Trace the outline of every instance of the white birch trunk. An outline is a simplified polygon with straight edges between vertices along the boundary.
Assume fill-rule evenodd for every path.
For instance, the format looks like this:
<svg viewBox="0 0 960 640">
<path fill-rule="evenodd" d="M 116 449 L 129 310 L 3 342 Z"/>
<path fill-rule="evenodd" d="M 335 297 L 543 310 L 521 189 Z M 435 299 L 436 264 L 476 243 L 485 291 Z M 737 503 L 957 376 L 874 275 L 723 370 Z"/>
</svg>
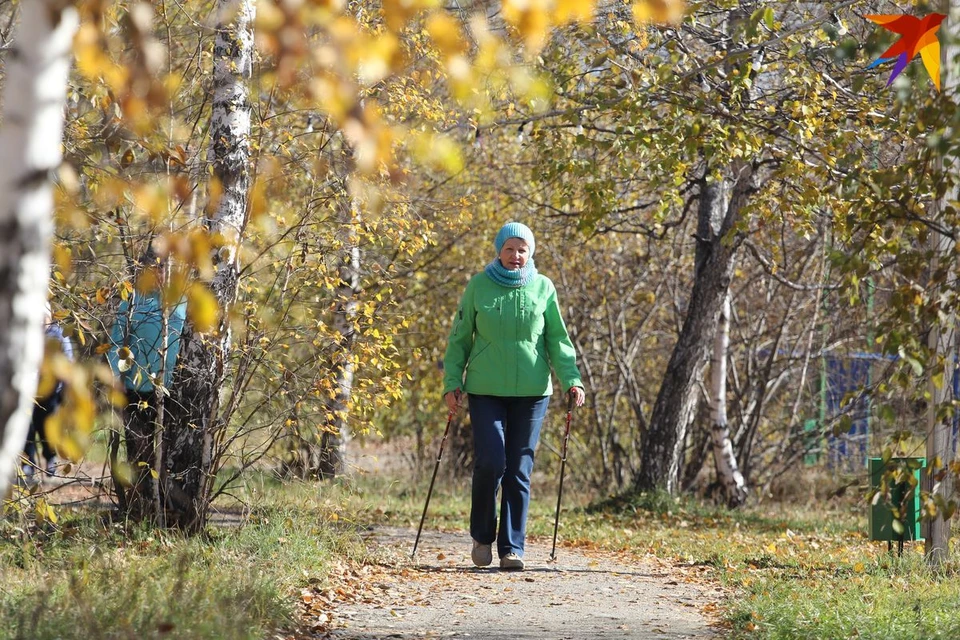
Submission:
<svg viewBox="0 0 960 640">
<path fill-rule="evenodd" d="M 928 345 L 934 352 L 934 361 L 939 360 L 944 363 L 943 382 L 938 388 L 931 379 L 927 382 L 931 399 L 927 411 L 926 457 L 927 463 L 923 487 L 935 496 L 941 496 L 945 502 L 953 498 L 953 474 L 948 470 L 953 459 L 952 434 L 952 420 L 938 417 L 940 407 L 951 400 L 953 384 L 955 347 L 954 314 L 950 314 L 945 323 L 935 322 L 928 335 Z M 942 91 L 947 99 L 955 102 L 958 71 L 957 57 L 960 53 L 960 30 L 957 25 L 960 15 L 960 1 L 946 0 L 944 8 L 947 18 L 943 21 L 939 36 L 943 45 L 942 68 Z M 933 566 L 942 566 L 949 557 L 950 522 L 939 515 L 924 525 L 925 551 L 927 562 Z M 933 252 L 931 271 L 935 272 L 940 266 L 953 260 L 955 242 L 948 236 L 933 230 L 930 241 Z M 956 188 L 945 193 L 933 215 L 938 216 L 957 197 Z M 943 480 L 933 483 L 933 474 L 945 470 Z M 948 281 L 944 286 L 953 288 L 957 283 Z M 952 168 L 941 165 L 945 173 Z M 950 162 L 941 157 L 940 163 Z"/>
<path fill-rule="evenodd" d="M 724 178 L 702 184 L 699 204 L 695 277 L 685 319 L 664 374 L 641 450 L 641 468 L 634 481 L 636 491 L 648 491 L 660 488 L 672 495 L 679 491 L 679 477 L 688 427 L 695 414 L 698 399 L 697 380 L 707 361 L 714 338 L 721 306 L 727 295 L 742 237 L 734 229 L 740 219 L 750 185 L 754 179 L 752 165 L 738 162 L 731 170 L 734 176 L 732 180 Z"/>
<path fill-rule="evenodd" d="M 14 47 L 7 55 L 8 62 L 0 130 L 0 497 L 7 495 L 26 438 L 43 350 L 43 318 L 49 277 L 53 203 L 50 173 L 60 165 L 65 100 L 73 37 L 79 25 L 78 13 L 74 7 L 54 0 L 25 0 L 21 5 L 21 19 Z"/>
<path fill-rule="evenodd" d="M 726 386 L 731 307 L 729 292 L 722 304 L 715 337 L 711 365 L 711 415 L 713 423 L 711 433 L 713 452 L 718 479 L 723 486 L 729 507 L 741 506 L 746 500 L 747 490 L 744 478 L 739 469 L 731 441 L 726 409 Z"/>
<path fill-rule="evenodd" d="M 214 213 L 203 221 L 210 233 L 223 238 L 223 246 L 214 254 L 215 275 L 210 285 L 220 306 L 222 320 L 218 333 L 211 335 L 199 335 L 189 326 L 185 328 L 165 438 L 168 468 L 165 500 L 175 513 L 172 523 L 190 531 L 202 530 L 216 469 L 215 451 L 220 440 L 223 425 L 218 422 L 219 403 L 231 343 L 229 313 L 238 293 L 239 247 L 248 212 L 251 111 L 247 82 L 252 75 L 254 43 L 252 27 L 255 15 L 254 0 L 218 0 L 216 11 L 219 17 L 232 16 L 233 22 L 227 26 L 219 22 L 214 49 L 213 91 L 214 95 L 211 117 L 209 158 L 218 187 L 210 193 L 220 193 Z"/>
<path fill-rule="evenodd" d="M 348 405 L 352 391 L 355 367 L 353 358 L 354 328 L 358 304 L 357 298 L 360 282 L 360 250 L 355 230 L 358 223 L 356 211 L 358 206 L 354 198 L 340 222 L 345 247 L 338 273 L 339 282 L 336 293 L 338 302 L 333 323 L 340 340 L 332 359 L 335 378 L 336 396 L 327 402 L 326 411 L 332 418 L 325 427 L 321 442 L 320 466 L 317 473 L 322 479 L 342 475 L 346 469 L 346 461 L 350 432 L 347 419 Z"/>
</svg>

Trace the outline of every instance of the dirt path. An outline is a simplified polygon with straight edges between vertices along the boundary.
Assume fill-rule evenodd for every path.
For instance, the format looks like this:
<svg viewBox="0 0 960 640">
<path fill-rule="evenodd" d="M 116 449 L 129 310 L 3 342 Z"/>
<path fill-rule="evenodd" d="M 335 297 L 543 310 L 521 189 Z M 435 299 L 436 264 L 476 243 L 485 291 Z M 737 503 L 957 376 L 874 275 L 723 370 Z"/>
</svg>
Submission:
<svg viewBox="0 0 960 640">
<path fill-rule="evenodd" d="M 535 638 L 544 640 L 645 639 L 718 638 L 710 616 L 722 594 L 717 590 L 691 578 L 691 571 L 677 570 L 652 558 L 635 564 L 621 558 L 565 548 L 558 549 L 558 562 L 549 564 L 550 541 L 528 543 L 525 572 L 502 572 L 495 568 L 479 569 L 472 566 L 469 555 L 469 537 L 466 533 L 423 532 L 415 564 L 409 559 L 415 532 L 401 529 L 377 529 L 367 539 L 385 559 L 381 565 L 346 571 L 343 578 L 357 588 L 303 594 L 316 610 L 332 611 L 332 615 L 320 614 L 316 637 L 355 640 L 434 638 L 470 638 L 500 640 Z"/>
</svg>

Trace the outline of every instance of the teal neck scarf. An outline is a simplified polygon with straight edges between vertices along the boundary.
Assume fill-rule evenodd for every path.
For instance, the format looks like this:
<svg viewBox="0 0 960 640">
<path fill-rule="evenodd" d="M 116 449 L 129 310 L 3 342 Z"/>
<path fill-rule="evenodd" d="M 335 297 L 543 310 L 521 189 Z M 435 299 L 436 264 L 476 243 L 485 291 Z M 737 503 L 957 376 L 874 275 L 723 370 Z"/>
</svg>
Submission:
<svg viewBox="0 0 960 640">
<path fill-rule="evenodd" d="M 538 273 L 533 258 L 530 258 L 524 266 L 520 269 L 513 270 L 505 268 L 501 263 L 498 257 L 485 267 L 484 271 L 491 279 L 505 287 L 516 288 L 522 287 L 531 281 Z"/>
</svg>

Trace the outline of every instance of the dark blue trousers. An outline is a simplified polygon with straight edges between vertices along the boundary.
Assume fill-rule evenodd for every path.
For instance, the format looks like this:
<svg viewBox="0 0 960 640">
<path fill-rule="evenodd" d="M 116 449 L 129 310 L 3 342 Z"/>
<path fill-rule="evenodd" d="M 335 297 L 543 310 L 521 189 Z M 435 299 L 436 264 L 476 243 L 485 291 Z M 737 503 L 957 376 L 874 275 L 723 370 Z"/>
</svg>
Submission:
<svg viewBox="0 0 960 640">
<path fill-rule="evenodd" d="M 470 394 L 469 407 L 474 439 L 474 464 L 470 529 L 472 538 L 483 544 L 492 544 L 495 538 L 500 558 L 512 552 L 523 557 L 525 534 L 530 498 L 530 482 L 534 461 L 534 454 L 550 396 L 522 397 L 481 396 Z M 502 490 L 498 531 L 496 498 L 498 489 Z"/>
<path fill-rule="evenodd" d="M 37 457 L 37 440 L 39 440 L 43 456 L 48 462 L 57 454 L 46 438 L 45 423 L 48 417 L 58 409 L 62 399 L 62 392 L 56 392 L 49 397 L 35 402 L 26 442 L 24 448 L 24 453 L 31 464 L 39 467 L 40 462 Z"/>
</svg>

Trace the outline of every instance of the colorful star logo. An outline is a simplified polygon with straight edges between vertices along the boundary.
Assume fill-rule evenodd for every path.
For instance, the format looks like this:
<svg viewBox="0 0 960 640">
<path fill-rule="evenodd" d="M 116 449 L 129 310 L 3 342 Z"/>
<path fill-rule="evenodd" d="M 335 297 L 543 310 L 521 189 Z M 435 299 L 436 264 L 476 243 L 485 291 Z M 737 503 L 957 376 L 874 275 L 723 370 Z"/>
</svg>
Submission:
<svg viewBox="0 0 960 640">
<path fill-rule="evenodd" d="M 867 68 L 872 68 L 888 61 L 896 60 L 896 64 L 886 86 L 890 85 L 912 59 L 919 53 L 926 69 L 938 91 L 940 90 L 940 46 L 936 33 L 946 16 L 939 13 L 931 13 L 921 19 L 911 15 L 865 15 L 864 17 L 890 31 L 902 36 L 876 60 Z"/>
</svg>

